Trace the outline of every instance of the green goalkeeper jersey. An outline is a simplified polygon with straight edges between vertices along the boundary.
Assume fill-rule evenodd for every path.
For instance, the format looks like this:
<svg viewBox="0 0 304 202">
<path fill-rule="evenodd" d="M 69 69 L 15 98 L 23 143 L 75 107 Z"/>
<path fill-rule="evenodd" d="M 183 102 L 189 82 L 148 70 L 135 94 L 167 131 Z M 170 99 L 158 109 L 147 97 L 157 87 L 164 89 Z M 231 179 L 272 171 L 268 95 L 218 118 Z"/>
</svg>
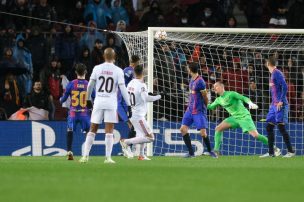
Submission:
<svg viewBox="0 0 304 202">
<path fill-rule="evenodd" d="M 212 103 L 207 106 L 208 109 L 211 110 L 215 109 L 218 105 L 222 106 L 223 108 L 227 110 L 230 115 L 238 119 L 238 118 L 242 118 L 247 115 L 250 115 L 250 112 L 244 107 L 243 102 L 247 103 L 251 102 L 249 98 L 239 94 L 239 93 L 232 91 L 225 91 L 224 94 L 216 98 L 216 100 Z"/>
</svg>

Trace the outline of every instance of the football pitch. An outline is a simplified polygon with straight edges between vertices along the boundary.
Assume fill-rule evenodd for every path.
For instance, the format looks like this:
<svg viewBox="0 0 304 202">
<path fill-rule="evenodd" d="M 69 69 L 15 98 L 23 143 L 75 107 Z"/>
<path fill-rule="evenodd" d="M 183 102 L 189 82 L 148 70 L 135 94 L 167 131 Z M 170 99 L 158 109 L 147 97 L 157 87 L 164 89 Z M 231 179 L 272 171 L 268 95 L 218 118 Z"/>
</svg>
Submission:
<svg viewBox="0 0 304 202">
<path fill-rule="evenodd" d="M 222 156 L 217 160 L 206 156 L 201 156 L 191 159 L 186 159 L 179 157 L 152 157 L 152 161 L 139 161 L 135 159 L 129 160 L 122 157 L 113 157 L 117 164 L 103 164 L 104 157 L 91 157 L 87 164 L 78 163 L 79 156 L 73 161 L 68 161 L 63 157 L 0 157 L 0 201 L 33 202 L 38 201 L 42 202 L 51 201 L 91 202 L 95 201 L 106 202 L 126 202 L 130 201 L 147 202 L 183 202 L 214 201 L 225 202 L 233 202 L 238 201 L 251 202 L 273 201 L 277 202 L 290 201 L 302 201 L 304 186 L 304 157 L 300 156 L 289 159 L 284 159 L 280 157 L 264 159 L 260 159 L 256 156 L 232 156 L 228 157 Z"/>
</svg>

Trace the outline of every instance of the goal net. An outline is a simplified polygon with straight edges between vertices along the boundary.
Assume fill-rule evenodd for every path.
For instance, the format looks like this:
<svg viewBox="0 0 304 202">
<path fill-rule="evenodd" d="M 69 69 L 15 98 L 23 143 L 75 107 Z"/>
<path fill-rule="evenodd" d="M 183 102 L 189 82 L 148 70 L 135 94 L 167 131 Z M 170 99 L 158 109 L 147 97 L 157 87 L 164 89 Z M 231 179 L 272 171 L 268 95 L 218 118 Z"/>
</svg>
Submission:
<svg viewBox="0 0 304 202">
<path fill-rule="evenodd" d="M 248 97 L 259 106 L 259 110 L 250 110 L 257 127 L 258 132 L 267 136 L 265 121 L 270 102 L 269 80 L 270 75 L 265 65 L 265 59 L 274 55 L 277 59 L 277 68 L 284 73 L 288 87 L 289 115 L 289 123 L 285 126 L 291 137 L 292 144 L 298 154 L 302 155 L 304 151 L 303 147 L 304 139 L 303 113 L 304 97 L 303 87 L 304 61 L 304 30 L 281 30 L 259 29 L 222 29 L 178 28 L 149 28 L 148 32 L 128 33 L 117 33 L 123 40 L 130 56 L 136 54 L 140 56 L 143 64 L 147 70 L 146 80 L 149 90 L 162 95 L 162 99 L 150 105 L 148 119 L 153 128 L 156 139 L 151 148 L 153 155 L 180 156 L 188 152 L 179 131 L 182 118 L 188 103 L 189 87 L 189 77 L 186 67 L 191 61 L 196 63 L 200 66 L 199 73 L 205 81 L 209 90 L 212 102 L 216 97 L 211 86 L 217 81 L 222 81 L 225 85 L 225 89 L 236 91 Z M 260 154 L 267 152 L 267 148 L 248 134 L 243 134 L 240 129 L 233 130 L 231 129 L 224 132 L 221 150 L 222 155 L 245 155 Z M 216 125 L 229 116 L 222 108 L 212 111 L 208 111 L 209 126 L 207 131 L 212 144 L 214 144 L 214 134 Z M 201 155 L 204 151 L 202 140 L 194 125 L 189 132 L 197 155 Z M 276 140 L 275 144 L 286 152 L 284 143 L 281 134 L 276 130 Z M 155 32 L 163 29 L 167 35 L 164 40 L 154 36 Z"/>
</svg>

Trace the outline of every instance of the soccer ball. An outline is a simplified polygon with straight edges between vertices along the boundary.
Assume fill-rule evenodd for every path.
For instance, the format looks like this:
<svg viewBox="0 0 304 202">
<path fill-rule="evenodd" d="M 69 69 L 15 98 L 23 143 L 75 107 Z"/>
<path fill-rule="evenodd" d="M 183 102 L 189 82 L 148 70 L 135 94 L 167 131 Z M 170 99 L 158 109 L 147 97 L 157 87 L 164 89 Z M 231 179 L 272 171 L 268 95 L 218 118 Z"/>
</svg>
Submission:
<svg viewBox="0 0 304 202">
<path fill-rule="evenodd" d="M 167 34 L 166 31 L 162 30 L 160 30 L 156 32 L 154 36 L 156 39 L 161 40 L 165 40 L 167 38 Z"/>
</svg>

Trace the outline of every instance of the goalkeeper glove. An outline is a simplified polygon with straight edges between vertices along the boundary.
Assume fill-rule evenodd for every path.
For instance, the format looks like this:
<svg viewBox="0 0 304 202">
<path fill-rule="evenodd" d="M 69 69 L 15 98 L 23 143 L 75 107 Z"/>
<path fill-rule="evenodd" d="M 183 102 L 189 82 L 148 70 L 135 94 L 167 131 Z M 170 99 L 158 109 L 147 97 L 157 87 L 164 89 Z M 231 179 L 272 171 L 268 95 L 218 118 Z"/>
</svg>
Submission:
<svg viewBox="0 0 304 202">
<path fill-rule="evenodd" d="M 131 106 L 128 106 L 128 118 L 131 118 L 132 116 L 132 110 Z"/>
<path fill-rule="evenodd" d="M 249 105 L 249 109 L 258 109 L 258 105 L 255 104 L 251 102 L 249 102 L 248 105 Z"/>
<path fill-rule="evenodd" d="M 90 111 L 93 107 L 93 105 L 91 100 L 87 100 L 86 102 L 86 106 Z"/>
</svg>

